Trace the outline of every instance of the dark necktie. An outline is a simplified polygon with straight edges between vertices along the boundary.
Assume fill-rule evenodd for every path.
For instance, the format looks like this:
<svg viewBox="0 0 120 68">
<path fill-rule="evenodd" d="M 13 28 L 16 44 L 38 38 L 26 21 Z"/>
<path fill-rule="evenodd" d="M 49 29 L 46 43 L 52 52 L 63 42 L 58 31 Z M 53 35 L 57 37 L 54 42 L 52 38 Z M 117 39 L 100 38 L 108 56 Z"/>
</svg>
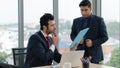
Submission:
<svg viewBox="0 0 120 68">
<path fill-rule="evenodd" d="M 50 46 L 50 41 L 48 36 L 46 36 L 46 40 L 48 45 L 49 48 Z"/>
<path fill-rule="evenodd" d="M 85 19 L 85 22 L 83 24 L 83 29 L 87 28 L 87 27 L 88 21 L 87 23 L 88 19 Z M 83 37 L 86 38 L 86 35 Z"/>
<path fill-rule="evenodd" d="M 87 26 L 87 23 L 88 19 L 85 19 L 85 21 L 83 25 L 84 30 Z"/>
</svg>

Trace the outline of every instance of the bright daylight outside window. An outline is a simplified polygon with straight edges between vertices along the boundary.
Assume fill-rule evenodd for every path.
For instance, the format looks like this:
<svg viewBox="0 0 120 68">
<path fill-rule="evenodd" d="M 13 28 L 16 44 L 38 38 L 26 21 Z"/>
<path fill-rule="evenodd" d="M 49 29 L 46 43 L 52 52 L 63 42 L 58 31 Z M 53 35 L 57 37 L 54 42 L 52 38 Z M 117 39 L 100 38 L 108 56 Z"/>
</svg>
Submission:
<svg viewBox="0 0 120 68">
<path fill-rule="evenodd" d="M 103 43 L 104 58 L 104 62 L 102 62 L 106 65 L 112 66 L 118 68 L 120 68 L 120 63 L 119 65 L 120 61 L 120 30 L 119 32 L 120 26 L 120 1 L 118 0 L 102 0 L 102 16 L 104 19 L 107 26 L 108 36 L 109 34 L 109 39 L 104 45 Z"/>
<path fill-rule="evenodd" d="M 60 48 L 67 47 L 65 48 L 69 47 L 69 46 L 71 43 L 70 35 L 72 23 L 74 18 L 80 17 L 81 15 L 80 11 L 79 4 L 81 1 L 82 0 L 59 0 L 59 22 L 58 27 L 59 25 L 59 31 L 58 29 L 59 33 L 59 38 L 60 38 L 59 42 L 59 46 L 58 47 Z M 65 49 L 59 49 L 63 51 Z M 67 50 L 66 48 L 65 51 Z"/>
<path fill-rule="evenodd" d="M 4 63 L 13 64 L 12 49 L 13 48 L 19 47 L 18 46 L 18 18 L 17 20 L 18 16 L 18 6 L 17 8 L 18 4 L 18 0 L 0 0 L 0 63 Z"/>
<path fill-rule="evenodd" d="M 1 0 L 0 3 L 0 27 L 1 25 L 0 30 L 1 30 L 0 35 L 0 63 L 6 63 L 13 64 L 12 49 L 13 48 L 17 48 L 18 46 L 18 0 Z M 53 13 L 53 0 L 24 0 L 24 45 L 26 48 L 28 40 L 31 34 L 32 34 L 40 29 L 39 24 L 40 17 L 45 13 Z"/>
<path fill-rule="evenodd" d="M 53 0 L 24 0 L 24 45 L 26 48 L 28 41 L 29 37 L 34 33 L 40 29 L 40 23 L 39 25 L 40 17 L 45 13 L 51 13 L 52 15 L 53 11 Z"/>
</svg>

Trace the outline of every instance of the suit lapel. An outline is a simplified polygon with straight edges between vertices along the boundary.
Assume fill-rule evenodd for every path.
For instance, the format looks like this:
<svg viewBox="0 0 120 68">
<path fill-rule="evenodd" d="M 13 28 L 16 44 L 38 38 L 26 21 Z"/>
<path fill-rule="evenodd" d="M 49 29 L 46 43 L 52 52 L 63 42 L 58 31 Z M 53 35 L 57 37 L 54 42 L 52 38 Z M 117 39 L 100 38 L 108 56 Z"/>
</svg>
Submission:
<svg viewBox="0 0 120 68">
<path fill-rule="evenodd" d="M 44 47 L 48 48 L 48 46 L 47 42 L 45 38 L 41 32 L 42 31 L 37 32 L 36 34 L 40 40 L 41 41 L 42 41 L 44 45 L 42 46 L 46 46 Z"/>
<path fill-rule="evenodd" d="M 94 15 L 92 15 L 88 26 L 90 28 L 92 28 L 95 23 L 94 19 Z"/>
<path fill-rule="evenodd" d="M 79 18 L 77 22 L 76 20 L 76 25 L 77 31 L 76 29 L 77 33 L 81 30 L 83 29 L 83 28 L 82 24 L 83 26 L 82 20 L 83 22 L 82 18 Z"/>
</svg>

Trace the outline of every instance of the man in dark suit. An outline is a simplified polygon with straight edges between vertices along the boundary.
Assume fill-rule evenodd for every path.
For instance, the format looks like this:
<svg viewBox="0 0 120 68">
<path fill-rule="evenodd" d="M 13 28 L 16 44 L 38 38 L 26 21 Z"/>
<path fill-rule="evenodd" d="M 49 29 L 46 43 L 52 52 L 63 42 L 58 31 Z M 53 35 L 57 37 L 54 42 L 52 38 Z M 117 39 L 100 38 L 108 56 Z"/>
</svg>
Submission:
<svg viewBox="0 0 120 68">
<path fill-rule="evenodd" d="M 59 54 L 57 49 L 56 48 L 58 40 L 58 37 L 56 33 L 55 35 L 55 32 L 56 28 L 54 19 L 53 15 L 49 14 L 51 13 L 47 13 L 43 15 L 40 19 L 40 26 L 41 26 L 40 28 L 41 30 L 32 35 L 29 40 L 27 48 L 27 54 L 24 68 L 34 67 L 39 66 L 51 65 L 53 60 L 54 60 L 59 63 L 61 58 L 61 54 Z M 77 45 L 76 45 L 72 48 L 70 49 L 73 50 L 73 51 L 77 49 Z M 52 34 L 52 37 L 49 36 L 49 34 Z"/>
<path fill-rule="evenodd" d="M 103 60 L 103 53 L 102 49 L 101 44 L 108 40 L 108 35 L 107 33 L 105 24 L 103 18 L 100 17 L 92 14 L 91 9 L 92 11 L 91 6 L 91 4 L 89 0 L 82 0 L 79 5 L 81 11 L 82 17 L 75 18 L 73 21 L 72 29 L 71 34 L 70 36 L 72 41 L 74 40 L 78 33 L 80 31 L 86 28 L 89 28 L 88 32 L 86 34 L 82 40 L 81 39 L 79 46 L 78 44 L 77 50 L 85 50 L 85 52 L 84 57 L 88 57 L 92 59 L 90 60 L 92 63 L 96 63 L 97 64 L 101 61 Z"/>
</svg>

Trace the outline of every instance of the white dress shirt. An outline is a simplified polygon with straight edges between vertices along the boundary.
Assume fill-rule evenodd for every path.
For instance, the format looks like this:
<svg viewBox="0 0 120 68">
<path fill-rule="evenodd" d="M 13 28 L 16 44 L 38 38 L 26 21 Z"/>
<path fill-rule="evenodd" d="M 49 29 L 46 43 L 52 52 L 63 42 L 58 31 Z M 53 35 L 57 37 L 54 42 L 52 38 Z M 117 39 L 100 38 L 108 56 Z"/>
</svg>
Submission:
<svg viewBox="0 0 120 68">
<path fill-rule="evenodd" d="M 52 50 L 53 53 L 55 49 L 55 44 L 54 46 L 53 44 L 48 48 Z M 41 30 L 41 32 L 46 39 L 46 37 L 47 35 Z"/>
</svg>

